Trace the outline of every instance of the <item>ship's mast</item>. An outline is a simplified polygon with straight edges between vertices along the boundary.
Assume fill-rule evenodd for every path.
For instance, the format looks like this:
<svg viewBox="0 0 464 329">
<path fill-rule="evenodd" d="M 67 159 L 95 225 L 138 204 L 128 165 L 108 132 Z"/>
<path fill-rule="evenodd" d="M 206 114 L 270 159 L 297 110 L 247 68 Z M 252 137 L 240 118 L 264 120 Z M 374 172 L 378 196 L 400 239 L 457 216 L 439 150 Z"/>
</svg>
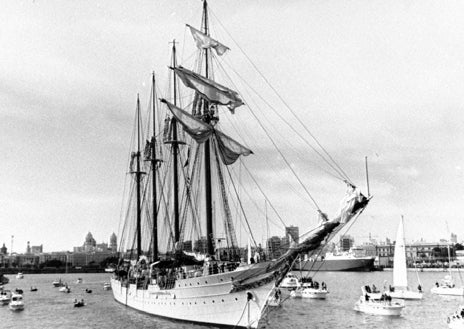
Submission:
<svg viewBox="0 0 464 329">
<path fill-rule="evenodd" d="M 156 261 L 158 258 L 158 237 L 157 220 L 158 210 L 156 201 L 157 199 L 157 185 L 156 181 L 157 169 L 157 164 L 158 160 L 156 157 L 157 153 L 156 152 L 156 101 L 155 74 L 153 71 L 152 78 L 152 95 L 153 129 L 153 134 L 151 142 L 151 151 L 152 157 L 151 156 L 152 167 L 152 196 L 153 218 L 153 233 L 152 231 L 153 239 L 153 261 Z"/>
<path fill-rule="evenodd" d="M 212 201 L 211 171 L 210 148 L 210 141 L 206 140 L 204 144 L 205 150 L 204 154 L 205 166 L 205 181 L 206 219 L 207 241 L 207 251 L 209 255 L 214 255 L 213 238 Z M 203 2 L 203 33 L 209 36 L 208 23 L 207 1 L 205 0 Z M 206 123 L 210 123 L 211 119 L 211 116 L 209 108 L 209 102 L 203 99 L 203 119 Z M 205 47 L 204 51 L 205 57 L 205 77 L 209 79 L 209 49 Z"/>
<path fill-rule="evenodd" d="M 141 163 L 140 139 L 141 123 L 140 108 L 140 104 L 139 95 L 137 95 L 137 115 L 136 113 L 137 121 L 137 151 L 133 155 L 136 159 L 136 171 L 134 172 L 136 180 L 136 221 L 137 225 L 136 229 L 137 249 L 137 261 L 142 254 L 141 239 L 141 181 L 142 175 L 140 161 Z"/>
<path fill-rule="evenodd" d="M 179 212 L 179 185 L 178 162 L 178 154 L 179 144 L 178 140 L 177 131 L 177 121 L 174 115 L 171 119 L 172 135 L 172 140 L 173 170 L 173 187 L 174 199 L 173 197 L 174 205 L 174 242 L 179 242 L 180 237 Z M 176 76 L 177 75 L 173 74 L 173 101 L 174 105 L 177 105 L 177 81 Z M 172 55 L 172 67 L 175 68 L 177 64 L 176 59 L 176 42 L 177 41 L 173 40 Z"/>
</svg>

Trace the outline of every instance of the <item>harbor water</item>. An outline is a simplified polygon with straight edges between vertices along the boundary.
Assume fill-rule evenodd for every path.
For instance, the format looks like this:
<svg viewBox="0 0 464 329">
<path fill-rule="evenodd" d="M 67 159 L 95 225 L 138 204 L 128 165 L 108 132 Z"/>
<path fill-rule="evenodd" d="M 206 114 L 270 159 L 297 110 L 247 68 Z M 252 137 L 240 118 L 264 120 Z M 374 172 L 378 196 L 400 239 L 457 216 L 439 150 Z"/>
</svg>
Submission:
<svg viewBox="0 0 464 329">
<path fill-rule="evenodd" d="M 13 275 L 8 275 L 11 282 L 4 287 L 11 290 L 19 288 L 24 291 L 25 310 L 21 312 L 11 312 L 6 305 L 0 307 L 0 328 L 44 329 L 53 328 L 96 328 L 100 329 L 155 328 L 171 329 L 184 328 L 215 328 L 210 326 L 204 326 L 158 318 L 133 310 L 115 302 L 112 297 L 112 292 L 103 290 L 103 283 L 109 280 L 110 274 L 26 274 L 23 279 L 18 279 Z M 313 276 L 314 280 L 326 283 L 330 292 L 326 300 L 297 299 L 287 298 L 281 307 L 274 308 L 262 321 L 260 327 L 269 329 L 292 328 L 333 329 L 344 328 L 389 328 L 415 328 L 426 329 L 447 328 L 446 318 L 463 302 L 461 297 L 431 295 L 430 289 L 435 283 L 444 277 L 445 272 L 421 272 L 419 275 L 424 292 L 423 301 L 405 301 L 406 306 L 400 317 L 390 317 L 370 315 L 354 312 L 353 307 L 361 294 L 361 285 L 374 284 L 381 289 L 386 281 L 391 284 L 392 273 L 388 271 L 380 272 L 319 272 Z M 72 288 L 70 293 L 59 292 L 59 288 L 54 288 L 51 282 L 60 278 Z M 417 280 L 415 272 L 409 272 L 409 280 L 413 288 L 417 288 Z M 79 308 L 73 306 L 74 299 L 85 299 L 86 306 Z M 459 273 L 455 271 L 455 280 L 460 284 Z M 36 292 L 29 291 L 31 286 L 38 287 Z M 86 293 L 84 289 L 91 289 L 93 293 Z M 77 278 L 82 278 L 83 283 L 77 283 Z M 293 272 L 298 276 L 300 272 Z"/>
</svg>

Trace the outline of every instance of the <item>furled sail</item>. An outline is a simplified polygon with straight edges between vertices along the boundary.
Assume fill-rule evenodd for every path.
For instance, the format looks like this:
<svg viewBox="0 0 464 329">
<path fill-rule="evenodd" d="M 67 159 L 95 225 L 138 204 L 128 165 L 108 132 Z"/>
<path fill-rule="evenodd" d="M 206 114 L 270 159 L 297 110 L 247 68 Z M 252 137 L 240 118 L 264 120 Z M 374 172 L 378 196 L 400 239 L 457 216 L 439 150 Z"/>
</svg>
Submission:
<svg viewBox="0 0 464 329">
<path fill-rule="evenodd" d="M 194 72 L 180 66 L 178 67 L 172 68 L 177 75 L 183 82 L 188 87 L 195 90 L 208 100 L 211 103 L 225 105 L 232 111 L 236 108 L 244 104 L 237 92 L 234 91 Z"/>
<path fill-rule="evenodd" d="M 171 112 L 189 135 L 198 143 L 200 144 L 204 142 L 213 135 L 216 137 L 217 145 L 222 162 L 226 165 L 232 164 L 237 160 L 240 155 L 246 156 L 253 153 L 252 151 L 225 134 L 217 130 L 211 125 L 206 123 L 164 99 L 160 100 L 166 104 Z"/>
<path fill-rule="evenodd" d="M 201 49 L 206 49 L 213 48 L 219 56 L 222 56 L 226 51 L 231 49 L 214 39 L 202 32 L 187 24 L 187 25 L 190 29 L 192 35 L 198 48 Z"/>
<path fill-rule="evenodd" d="M 247 156 L 253 153 L 252 151 L 231 138 L 215 129 L 215 134 L 217 139 L 219 152 L 221 157 L 222 162 L 227 165 L 234 163 L 238 158 L 241 155 Z"/>
<path fill-rule="evenodd" d="M 357 212 L 360 208 L 364 208 L 367 204 L 368 200 L 360 191 L 360 190 L 353 185 L 347 182 L 348 188 L 345 198 L 341 202 L 341 204 L 339 212 L 337 216 L 333 219 L 342 223 L 347 223 Z"/>
<path fill-rule="evenodd" d="M 350 208 L 345 206 L 342 212 L 345 216 L 338 216 L 330 220 L 322 220 L 316 227 L 306 234 L 300 237 L 301 242 L 297 244 L 293 244 L 287 251 L 287 252 L 275 261 L 256 264 L 250 270 L 238 275 L 234 281 L 234 286 L 233 290 L 238 290 L 247 289 L 251 286 L 260 284 L 260 282 L 270 279 L 269 275 L 275 275 L 279 276 L 276 282 L 276 286 L 279 285 L 285 274 L 299 254 L 314 251 L 321 247 L 325 241 L 327 241 L 343 228 L 352 218 L 362 212 L 370 201 L 357 191 L 354 186 L 350 185 L 351 189 L 350 195 L 353 193 L 364 198 L 351 198 Z"/>
<path fill-rule="evenodd" d="M 201 120 L 196 118 L 187 112 L 179 108 L 173 104 L 169 102 L 164 99 L 161 99 L 161 102 L 165 103 L 168 107 L 171 112 L 181 124 L 186 132 L 198 143 L 200 144 L 206 141 L 211 135 L 214 129 L 212 126 L 206 123 Z"/>
</svg>

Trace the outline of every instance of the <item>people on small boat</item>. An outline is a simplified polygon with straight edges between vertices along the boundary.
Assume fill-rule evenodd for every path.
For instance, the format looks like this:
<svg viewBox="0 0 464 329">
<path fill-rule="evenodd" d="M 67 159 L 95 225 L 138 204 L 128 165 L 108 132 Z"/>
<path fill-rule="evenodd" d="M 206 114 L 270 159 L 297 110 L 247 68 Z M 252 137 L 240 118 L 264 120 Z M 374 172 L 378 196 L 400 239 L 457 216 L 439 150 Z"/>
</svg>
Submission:
<svg viewBox="0 0 464 329">
<path fill-rule="evenodd" d="M 417 288 L 419 292 L 422 292 L 422 288 L 420 284 L 419 284 Z"/>
<path fill-rule="evenodd" d="M 325 282 L 322 282 L 321 286 L 322 290 L 327 290 L 327 287 Z"/>
<path fill-rule="evenodd" d="M 379 293 L 380 292 L 375 285 L 374 283 L 372 286 L 372 292 L 375 293 Z"/>
<path fill-rule="evenodd" d="M 23 294 L 23 290 L 18 288 L 17 289 L 16 287 L 15 292 L 19 294 Z"/>
<path fill-rule="evenodd" d="M 92 293 L 92 290 L 87 288 L 85 290 L 86 293 Z"/>
<path fill-rule="evenodd" d="M 385 292 L 383 293 L 382 294 L 380 298 L 381 301 L 385 301 L 390 302 L 392 301 L 392 297 L 386 293 Z"/>
<path fill-rule="evenodd" d="M 436 287 L 439 287 L 439 283 L 437 282 L 435 283 Z"/>
<path fill-rule="evenodd" d="M 74 307 L 81 307 L 85 305 L 84 300 L 85 299 L 82 299 L 79 301 L 78 302 L 76 298 L 74 301 Z"/>
</svg>

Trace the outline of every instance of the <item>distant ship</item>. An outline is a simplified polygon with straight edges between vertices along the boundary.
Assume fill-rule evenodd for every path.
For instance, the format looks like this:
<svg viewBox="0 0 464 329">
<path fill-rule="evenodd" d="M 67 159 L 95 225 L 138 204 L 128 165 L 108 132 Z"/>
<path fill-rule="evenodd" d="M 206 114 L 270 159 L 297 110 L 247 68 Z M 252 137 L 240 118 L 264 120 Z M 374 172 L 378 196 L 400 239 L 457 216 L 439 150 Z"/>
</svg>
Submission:
<svg viewBox="0 0 464 329">
<path fill-rule="evenodd" d="M 374 270 L 374 266 L 375 256 L 358 256 L 354 249 L 347 252 L 327 252 L 325 256 L 303 259 L 300 262 L 296 262 L 293 269 L 295 270 L 312 271 L 370 271 Z"/>
</svg>

